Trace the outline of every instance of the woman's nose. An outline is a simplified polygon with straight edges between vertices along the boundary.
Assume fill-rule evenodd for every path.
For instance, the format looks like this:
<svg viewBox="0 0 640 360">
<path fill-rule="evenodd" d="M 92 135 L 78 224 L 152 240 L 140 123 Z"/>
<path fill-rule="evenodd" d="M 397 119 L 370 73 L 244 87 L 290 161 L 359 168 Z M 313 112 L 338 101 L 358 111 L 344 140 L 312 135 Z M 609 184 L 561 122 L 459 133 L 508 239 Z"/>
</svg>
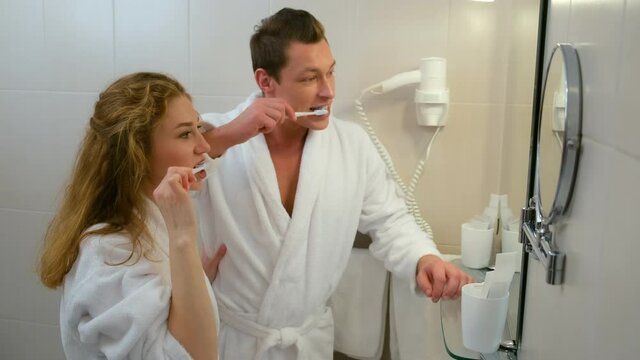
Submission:
<svg viewBox="0 0 640 360">
<path fill-rule="evenodd" d="M 210 146 L 204 137 L 204 136 L 200 131 L 196 131 L 196 143 L 195 152 L 199 154 L 206 153 L 210 152 Z"/>
</svg>

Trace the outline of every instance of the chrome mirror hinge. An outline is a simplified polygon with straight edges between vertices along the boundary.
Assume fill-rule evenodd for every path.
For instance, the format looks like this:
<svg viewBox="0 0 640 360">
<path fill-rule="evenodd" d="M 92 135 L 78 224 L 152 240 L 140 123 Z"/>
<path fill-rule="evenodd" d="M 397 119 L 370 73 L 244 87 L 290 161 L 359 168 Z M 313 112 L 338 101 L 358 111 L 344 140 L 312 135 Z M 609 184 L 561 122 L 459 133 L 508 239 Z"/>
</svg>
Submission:
<svg viewBox="0 0 640 360">
<path fill-rule="evenodd" d="M 520 240 L 525 243 L 525 251 L 544 264 L 546 271 L 546 282 L 550 284 L 562 284 L 564 275 L 565 254 L 554 249 L 552 242 L 552 234 L 547 225 L 536 223 L 535 214 L 535 208 L 530 207 L 522 209 L 522 222 Z"/>
<path fill-rule="evenodd" d="M 531 255 L 535 260 L 539 260 L 534 251 L 531 244 L 527 239 L 526 231 L 525 233 L 524 228 L 526 225 L 530 228 L 535 228 L 535 206 L 530 206 L 521 209 L 521 217 L 522 221 L 521 226 L 519 237 L 519 242 L 524 244 L 524 250 Z"/>
</svg>

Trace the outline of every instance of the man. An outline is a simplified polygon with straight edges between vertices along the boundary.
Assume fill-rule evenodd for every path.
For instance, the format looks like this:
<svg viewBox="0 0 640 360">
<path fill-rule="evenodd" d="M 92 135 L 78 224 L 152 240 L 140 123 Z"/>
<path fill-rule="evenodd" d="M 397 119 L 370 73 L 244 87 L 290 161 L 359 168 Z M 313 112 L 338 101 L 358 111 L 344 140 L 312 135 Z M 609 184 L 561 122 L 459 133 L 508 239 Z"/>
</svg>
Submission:
<svg viewBox="0 0 640 360">
<path fill-rule="evenodd" d="M 204 134 L 212 146 L 211 156 L 216 156 L 228 149 L 219 162 L 219 170 L 208 178 L 208 186 L 199 196 L 201 233 L 207 253 L 224 243 L 228 249 L 214 284 L 222 324 L 219 334 L 221 359 L 331 359 L 333 352 L 333 318 L 326 304 L 346 267 L 356 232 L 368 234 L 373 240 L 370 250 L 392 272 L 409 280 L 434 301 L 458 297 L 462 286 L 472 279 L 454 266 L 441 260 L 435 244 L 414 222 L 379 156 L 365 133 L 358 125 L 332 118 L 330 112 L 335 93 L 335 62 L 321 25 L 309 12 L 285 8 L 263 20 L 250 41 L 255 79 L 260 91 L 228 114 L 203 114 L 204 119 L 218 127 Z M 216 143 L 216 139 L 240 123 L 249 130 L 234 143 Z M 312 111 L 325 108 L 330 114 L 296 117 L 294 111 Z"/>
</svg>

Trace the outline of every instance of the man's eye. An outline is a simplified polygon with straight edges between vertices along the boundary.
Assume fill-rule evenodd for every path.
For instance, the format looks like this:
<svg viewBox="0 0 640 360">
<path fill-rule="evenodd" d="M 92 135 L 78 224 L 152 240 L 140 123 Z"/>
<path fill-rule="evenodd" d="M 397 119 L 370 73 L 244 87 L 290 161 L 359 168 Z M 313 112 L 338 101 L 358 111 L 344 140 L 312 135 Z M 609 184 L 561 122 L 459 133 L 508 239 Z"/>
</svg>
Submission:
<svg viewBox="0 0 640 360">
<path fill-rule="evenodd" d="M 203 133 L 207 132 L 206 131 L 205 127 L 201 125 L 197 125 L 197 128 L 198 132 Z"/>
</svg>

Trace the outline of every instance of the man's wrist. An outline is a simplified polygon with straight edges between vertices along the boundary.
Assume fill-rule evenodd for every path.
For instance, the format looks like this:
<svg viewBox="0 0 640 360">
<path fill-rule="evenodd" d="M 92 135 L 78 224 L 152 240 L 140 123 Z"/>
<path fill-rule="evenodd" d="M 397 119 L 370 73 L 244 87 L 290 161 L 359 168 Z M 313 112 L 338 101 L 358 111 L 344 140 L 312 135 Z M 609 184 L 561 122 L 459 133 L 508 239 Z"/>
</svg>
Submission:
<svg viewBox="0 0 640 360">
<path fill-rule="evenodd" d="M 209 124 L 209 129 L 203 134 L 206 140 L 210 147 L 209 156 L 214 159 L 219 157 L 223 155 L 229 147 L 233 146 L 235 144 L 230 143 L 229 138 L 225 133 L 225 125 L 218 127 Z"/>
</svg>

